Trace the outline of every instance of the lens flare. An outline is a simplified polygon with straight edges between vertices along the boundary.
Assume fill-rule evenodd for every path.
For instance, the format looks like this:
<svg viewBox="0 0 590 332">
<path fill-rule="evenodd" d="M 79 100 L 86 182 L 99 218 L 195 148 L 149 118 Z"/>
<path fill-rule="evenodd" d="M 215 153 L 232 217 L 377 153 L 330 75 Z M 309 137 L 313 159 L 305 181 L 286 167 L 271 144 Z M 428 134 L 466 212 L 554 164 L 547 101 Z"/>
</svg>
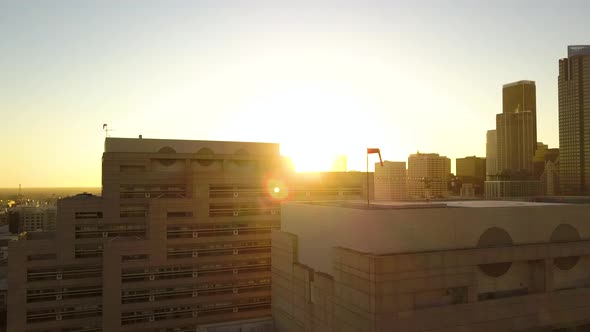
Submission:
<svg viewBox="0 0 590 332">
<path fill-rule="evenodd" d="M 266 189 L 267 193 L 273 200 L 277 200 L 281 201 L 288 198 L 288 189 L 286 183 L 282 179 L 278 178 L 269 178 L 266 182 Z"/>
</svg>

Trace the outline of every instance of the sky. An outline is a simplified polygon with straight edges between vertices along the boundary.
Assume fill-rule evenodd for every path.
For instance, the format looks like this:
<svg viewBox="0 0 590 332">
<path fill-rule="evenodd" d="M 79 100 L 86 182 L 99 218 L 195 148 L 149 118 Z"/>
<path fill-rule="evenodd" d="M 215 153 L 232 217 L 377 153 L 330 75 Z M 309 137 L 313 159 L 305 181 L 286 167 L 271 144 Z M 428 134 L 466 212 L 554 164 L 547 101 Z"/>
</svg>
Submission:
<svg viewBox="0 0 590 332">
<path fill-rule="evenodd" d="M 348 155 L 348 169 L 365 170 L 365 147 L 379 147 L 385 160 L 404 161 L 415 151 L 439 153 L 453 159 L 470 155 L 485 156 L 485 131 L 495 128 L 495 114 L 501 113 L 501 85 L 523 79 L 536 81 L 538 140 L 558 148 L 557 85 L 558 60 L 567 56 L 567 45 L 590 43 L 589 1 L 287 1 L 0 1 L 0 139 L 3 149 L 0 159 L 0 187 L 46 187 L 101 186 L 101 159 L 105 135 L 101 125 L 107 122 L 112 137 L 132 137 L 273 142 L 281 143 L 281 152 L 292 159 L 297 170 L 328 170 L 336 154 Z"/>
</svg>

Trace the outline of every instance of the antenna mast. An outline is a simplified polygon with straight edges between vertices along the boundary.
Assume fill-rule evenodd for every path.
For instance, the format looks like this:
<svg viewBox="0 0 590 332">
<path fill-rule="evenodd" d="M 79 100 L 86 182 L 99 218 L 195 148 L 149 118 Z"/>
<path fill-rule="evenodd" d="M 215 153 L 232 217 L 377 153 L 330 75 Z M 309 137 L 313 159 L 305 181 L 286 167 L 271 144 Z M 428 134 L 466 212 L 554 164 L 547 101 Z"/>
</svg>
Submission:
<svg viewBox="0 0 590 332">
<path fill-rule="evenodd" d="M 102 129 L 103 129 L 105 133 L 105 137 L 109 137 L 109 132 L 113 130 L 109 129 L 108 130 L 108 126 L 107 124 L 103 124 Z"/>
</svg>

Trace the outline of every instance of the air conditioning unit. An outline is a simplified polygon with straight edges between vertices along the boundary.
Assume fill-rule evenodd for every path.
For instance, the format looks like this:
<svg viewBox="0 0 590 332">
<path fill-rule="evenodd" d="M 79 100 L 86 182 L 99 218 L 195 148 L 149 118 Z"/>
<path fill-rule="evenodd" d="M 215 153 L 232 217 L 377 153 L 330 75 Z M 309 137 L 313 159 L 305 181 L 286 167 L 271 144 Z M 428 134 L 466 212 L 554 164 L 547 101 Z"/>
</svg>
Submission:
<svg viewBox="0 0 590 332">
<path fill-rule="evenodd" d="M 197 238 L 198 236 L 198 232 L 193 232 L 192 235 L 193 238 Z"/>
<path fill-rule="evenodd" d="M 236 198 L 240 195 L 239 194 L 238 192 L 233 192 L 233 197 Z"/>
<path fill-rule="evenodd" d="M 239 252 L 238 249 L 233 249 L 232 253 L 234 254 L 232 255 L 238 255 Z"/>
<path fill-rule="evenodd" d="M 102 236 L 103 238 L 107 238 L 108 236 L 108 232 L 102 232 Z"/>
<path fill-rule="evenodd" d="M 56 295 L 56 300 L 62 300 L 62 295 L 60 294 L 61 295 Z"/>
<path fill-rule="evenodd" d="M 154 274 L 150 274 L 149 276 L 149 280 L 151 281 L 155 280 L 155 275 Z"/>
<path fill-rule="evenodd" d="M 192 277 L 196 278 L 197 277 L 199 276 L 199 273 L 195 271 L 192 272 Z"/>
<path fill-rule="evenodd" d="M 233 230 L 233 235 L 239 235 L 239 230 Z"/>
<path fill-rule="evenodd" d="M 155 296 L 154 295 L 150 295 L 149 298 L 149 302 L 154 302 L 155 300 Z"/>
<path fill-rule="evenodd" d="M 233 216 L 235 217 L 239 216 L 239 212 L 237 211 L 233 211 Z"/>
<path fill-rule="evenodd" d="M 63 277 L 61 273 L 57 273 L 59 274 L 56 274 L 56 280 L 62 280 L 62 276 Z"/>
<path fill-rule="evenodd" d="M 192 257 L 198 257 L 199 255 L 198 251 L 193 251 L 192 253 Z"/>
</svg>

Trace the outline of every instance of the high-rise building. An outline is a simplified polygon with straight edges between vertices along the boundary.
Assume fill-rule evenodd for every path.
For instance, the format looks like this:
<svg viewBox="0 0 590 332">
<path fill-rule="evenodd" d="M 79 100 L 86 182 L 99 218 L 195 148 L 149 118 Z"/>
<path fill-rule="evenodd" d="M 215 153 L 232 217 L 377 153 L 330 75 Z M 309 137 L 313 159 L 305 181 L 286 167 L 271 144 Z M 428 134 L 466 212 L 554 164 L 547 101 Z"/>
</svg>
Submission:
<svg viewBox="0 0 590 332">
<path fill-rule="evenodd" d="M 534 81 L 518 81 L 503 85 L 503 112 L 496 115 L 496 119 L 498 164 L 498 172 L 503 174 L 519 172 L 529 172 L 532 176 L 533 168 L 533 159 L 536 148 L 537 141 L 536 124 L 536 89 Z"/>
<path fill-rule="evenodd" d="M 518 113 L 524 111 L 529 111 L 532 113 L 534 126 L 533 131 L 533 143 L 531 144 L 533 149 L 535 148 L 537 140 L 536 117 L 536 86 L 534 81 L 524 80 L 503 85 L 502 95 L 503 103 L 503 108 L 502 113 Z"/>
<path fill-rule="evenodd" d="M 533 159 L 536 147 L 536 142 L 534 137 L 535 119 L 534 114 L 530 111 L 521 111 L 517 113 L 504 113 L 496 115 L 497 137 L 498 163 L 498 174 L 528 173 L 532 176 L 533 168 Z"/>
<path fill-rule="evenodd" d="M 497 134 L 496 130 L 488 130 L 486 136 L 486 178 L 489 179 L 497 175 L 498 171 L 497 166 Z"/>
<path fill-rule="evenodd" d="M 407 182 L 409 198 L 424 198 L 428 199 L 434 197 L 444 197 L 448 196 L 448 192 L 447 187 L 451 172 L 450 159 L 435 153 L 418 153 L 409 156 L 408 161 L 408 177 Z"/>
<path fill-rule="evenodd" d="M 560 160 L 559 168 L 561 195 L 590 195 L 590 45 L 576 45 L 568 47 L 568 57 L 559 60 L 558 92 Z"/>
<path fill-rule="evenodd" d="M 406 168 L 406 162 L 400 162 L 384 161 L 382 167 L 379 163 L 375 163 L 374 183 L 375 197 L 376 200 L 402 200 L 407 198 L 407 192 L 406 179 L 407 175 Z"/>
<path fill-rule="evenodd" d="M 25 233 L 9 244 L 8 299 L 10 331 L 194 331 L 212 324 L 225 331 L 270 331 L 271 230 L 280 228 L 280 201 L 285 194 L 283 167 L 278 144 L 260 143 L 106 138 L 102 164 L 102 196 L 83 194 L 58 201 L 57 231 Z"/>
<path fill-rule="evenodd" d="M 456 159 L 456 175 L 459 179 L 463 185 L 468 184 L 472 184 L 476 195 L 480 195 L 483 194 L 484 187 L 484 183 L 486 179 L 486 159 L 474 156 L 469 156 L 471 157 L 459 158 Z"/>
</svg>

